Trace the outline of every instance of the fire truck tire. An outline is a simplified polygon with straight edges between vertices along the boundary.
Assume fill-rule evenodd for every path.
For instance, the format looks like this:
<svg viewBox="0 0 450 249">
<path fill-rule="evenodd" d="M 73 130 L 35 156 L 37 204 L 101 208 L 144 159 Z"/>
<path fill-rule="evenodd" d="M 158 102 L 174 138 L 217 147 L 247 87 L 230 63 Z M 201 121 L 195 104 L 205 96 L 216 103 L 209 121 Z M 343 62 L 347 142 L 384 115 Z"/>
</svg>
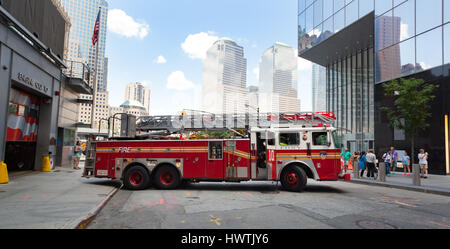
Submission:
<svg viewBox="0 0 450 249">
<path fill-rule="evenodd" d="M 143 190 L 149 187 L 150 183 L 150 177 L 147 171 L 144 167 L 140 166 L 133 166 L 126 171 L 123 181 L 123 183 L 126 189 L 131 190 Z"/>
<path fill-rule="evenodd" d="M 280 181 L 281 181 L 282 186 L 287 190 L 293 192 L 301 192 L 306 188 L 307 182 L 307 175 L 303 169 L 301 167 L 297 166 L 291 166 L 283 170 Z"/>
<path fill-rule="evenodd" d="M 154 175 L 153 182 L 154 186 L 159 189 L 167 190 L 170 189 L 176 189 L 180 184 L 180 179 L 179 175 L 177 171 L 173 166 L 168 165 L 164 165 L 157 169 L 157 170 Z"/>
</svg>

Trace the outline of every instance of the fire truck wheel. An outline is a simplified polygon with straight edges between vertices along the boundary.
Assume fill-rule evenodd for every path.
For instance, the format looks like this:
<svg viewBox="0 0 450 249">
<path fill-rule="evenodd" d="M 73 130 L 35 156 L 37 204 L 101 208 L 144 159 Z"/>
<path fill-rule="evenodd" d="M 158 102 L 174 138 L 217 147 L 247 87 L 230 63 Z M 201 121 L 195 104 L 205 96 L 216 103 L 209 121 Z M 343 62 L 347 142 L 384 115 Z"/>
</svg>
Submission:
<svg viewBox="0 0 450 249">
<path fill-rule="evenodd" d="M 178 187 L 180 183 L 180 179 L 178 173 L 174 167 L 167 165 L 165 165 L 160 167 L 157 171 L 154 176 L 154 180 L 153 181 L 156 188 L 161 189 L 174 189 Z"/>
<path fill-rule="evenodd" d="M 133 190 L 141 190 L 145 189 L 149 186 L 150 180 L 149 174 L 148 173 L 144 167 L 140 166 L 134 166 L 127 170 L 123 182 L 126 189 Z"/>
<path fill-rule="evenodd" d="M 301 168 L 297 166 L 291 166 L 283 170 L 280 181 L 282 185 L 286 190 L 294 192 L 300 192 L 304 190 L 306 186 L 307 182 L 307 176 L 304 170 Z"/>
</svg>

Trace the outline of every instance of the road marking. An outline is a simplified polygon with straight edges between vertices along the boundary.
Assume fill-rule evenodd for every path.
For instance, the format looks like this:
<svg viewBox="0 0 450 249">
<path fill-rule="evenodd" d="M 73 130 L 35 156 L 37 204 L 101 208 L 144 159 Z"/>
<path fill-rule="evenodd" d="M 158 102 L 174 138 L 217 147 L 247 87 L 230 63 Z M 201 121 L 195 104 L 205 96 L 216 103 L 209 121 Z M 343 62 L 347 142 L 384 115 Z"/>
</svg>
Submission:
<svg viewBox="0 0 450 249">
<path fill-rule="evenodd" d="M 223 220 L 222 219 L 217 217 L 215 217 L 212 215 L 210 215 L 210 222 L 214 223 L 218 226 L 221 226 L 221 222 L 219 222 Z"/>
<path fill-rule="evenodd" d="M 450 226 L 436 222 L 432 221 L 430 221 L 430 224 L 438 225 L 443 227 L 450 228 Z"/>
<path fill-rule="evenodd" d="M 394 203 L 405 206 L 417 208 L 417 206 L 410 204 L 405 203 L 397 201 L 394 201 Z"/>
</svg>

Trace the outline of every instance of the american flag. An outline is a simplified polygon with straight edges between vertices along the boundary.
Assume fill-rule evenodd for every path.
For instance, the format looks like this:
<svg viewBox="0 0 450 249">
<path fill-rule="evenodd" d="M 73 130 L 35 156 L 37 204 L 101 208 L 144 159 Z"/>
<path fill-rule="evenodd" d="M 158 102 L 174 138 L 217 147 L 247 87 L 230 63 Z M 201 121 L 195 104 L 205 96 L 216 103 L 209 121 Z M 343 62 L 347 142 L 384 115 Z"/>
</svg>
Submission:
<svg viewBox="0 0 450 249">
<path fill-rule="evenodd" d="M 95 23 L 94 32 L 92 39 L 93 46 L 95 46 L 98 41 L 99 37 L 99 33 L 100 17 L 100 13 L 101 15 L 100 9 Z"/>
</svg>

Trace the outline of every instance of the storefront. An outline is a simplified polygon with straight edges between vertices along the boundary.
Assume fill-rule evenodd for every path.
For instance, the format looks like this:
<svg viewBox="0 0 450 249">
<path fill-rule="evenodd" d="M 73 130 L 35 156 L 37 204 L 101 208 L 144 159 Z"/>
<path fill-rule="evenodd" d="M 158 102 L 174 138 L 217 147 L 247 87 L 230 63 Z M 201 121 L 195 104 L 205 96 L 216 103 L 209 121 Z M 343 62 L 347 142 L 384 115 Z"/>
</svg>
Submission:
<svg viewBox="0 0 450 249">
<path fill-rule="evenodd" d="M 5 162 L 9 171 L 32 170 L 41 170 L 42 156 L 56 153 L 57 137 L 57 127 L 62 63 L 52 52 L 20 26 L 6 25 L 0 22 L 0 107 L 0 133 L 0 160 Z M 1 18 L 9 18 L 6 14 Z M 12 22 L 15 20 L 7 20 Z"/>
</svg>

